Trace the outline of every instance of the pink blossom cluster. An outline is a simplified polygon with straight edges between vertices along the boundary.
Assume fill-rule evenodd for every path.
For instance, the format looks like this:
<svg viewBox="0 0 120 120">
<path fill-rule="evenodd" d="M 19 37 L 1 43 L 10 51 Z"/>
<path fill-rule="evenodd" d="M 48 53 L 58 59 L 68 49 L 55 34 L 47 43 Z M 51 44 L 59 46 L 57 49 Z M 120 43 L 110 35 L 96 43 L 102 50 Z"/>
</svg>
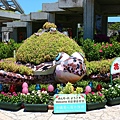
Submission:
<svg viewBox="0 0 120 120">
<path fill-rule="evenodd" d="M 14 96 L 18 96 L 16 92 L 10 93 L 6 93 L 2 91 L 1 94 L 3 94 L 5 96 L 9 96 L 10 97 Z"/>
</svg>

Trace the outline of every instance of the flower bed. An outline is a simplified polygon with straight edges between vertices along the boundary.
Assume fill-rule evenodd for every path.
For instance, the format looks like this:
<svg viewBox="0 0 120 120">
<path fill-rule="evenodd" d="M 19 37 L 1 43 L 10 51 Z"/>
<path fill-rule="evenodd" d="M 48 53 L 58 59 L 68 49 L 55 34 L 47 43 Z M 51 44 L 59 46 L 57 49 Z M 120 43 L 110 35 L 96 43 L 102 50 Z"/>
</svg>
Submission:
<svg viewBox="0 0 120 120">
<path fill-rule="evenodd" d="M 14 92 L 11 94 L 12 93 L 7 93 L 1 92 L 0 97 L 0 108 L 2 109 L 16 111 L 22 108 L 22 105 L 21 98 L 20 94 L 18 94 Z"/>
</svg>

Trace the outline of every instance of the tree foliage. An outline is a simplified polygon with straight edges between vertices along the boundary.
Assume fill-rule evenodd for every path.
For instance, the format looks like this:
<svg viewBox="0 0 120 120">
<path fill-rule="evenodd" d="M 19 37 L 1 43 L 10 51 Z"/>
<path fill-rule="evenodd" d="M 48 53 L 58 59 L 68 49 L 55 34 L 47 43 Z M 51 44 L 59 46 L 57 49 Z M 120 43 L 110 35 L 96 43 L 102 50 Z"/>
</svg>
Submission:
<svg viewBox="0 0 120 120">
<path fill-rule="evenodd" d="M 114 23 L 110 25 L 109 24 L 109 29 L 114 30 L 119 30 L 120 28 L 120 22 L 115 22 L 117 23 Z"/>
</svg>

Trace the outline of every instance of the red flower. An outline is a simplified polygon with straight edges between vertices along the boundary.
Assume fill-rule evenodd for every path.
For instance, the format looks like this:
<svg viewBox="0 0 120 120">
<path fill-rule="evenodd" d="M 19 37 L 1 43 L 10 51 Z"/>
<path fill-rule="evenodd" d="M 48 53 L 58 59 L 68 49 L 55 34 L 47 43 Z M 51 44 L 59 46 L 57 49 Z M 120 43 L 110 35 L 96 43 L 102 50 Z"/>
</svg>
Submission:
<svg viewBox="0 0 120 120">
<path fill-rule="evenodd" d="M 58 96 L 57 94 L 56 98 L 60 97 Z"/>
<path fill-rule="evenodd" d="M 118 63 L 114 63 L 114 70 L 119 70 L 119 64 Z"/>
</svg>

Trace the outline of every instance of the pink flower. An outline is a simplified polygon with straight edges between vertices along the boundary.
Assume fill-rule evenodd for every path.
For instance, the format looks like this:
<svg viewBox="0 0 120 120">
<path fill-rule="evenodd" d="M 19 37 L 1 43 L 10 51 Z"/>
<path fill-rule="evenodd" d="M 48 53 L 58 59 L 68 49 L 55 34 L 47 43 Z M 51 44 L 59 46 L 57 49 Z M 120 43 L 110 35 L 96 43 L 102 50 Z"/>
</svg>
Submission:
<svg viewBox="0 0 120 120">
<path fill-rule="evenodd" d="M 9 95 L 10 99 L 12 96 L 13 95 Z"/>
<path fill-rule="evenodd" d="M 4 96 L 7 96 L 6 92 L 5 94 L 4 92 Z"/>
<path fill-rule="evenodd" d="M 104 95 L 100 92 L 98 92 L 99 96 L 103 96 Z"/>
<path fill-rule="evenodd" d="M 96 93 L 92 92 L 90 93 L 93 95 Z"/>
<path fill-rule="evenodd" d="M 90 93 L 89 92 L 85 92 L 86 95 Z"/>
<path fill-rule="evenodd" d="M 109 45 L 112 46 L 112 44 Z"/>
<path fill-rule="evenodd" d="M 1 94 L 6 94 L 3 92 L 1 92 Z"/>
<path fill-rule="evenodd" d="M 96 46 L 96 44 L 93 45 Z"/>
<path fill-rule="evenodd" d="M 108 46 L 108 44 L 105 45 Z"/>
<path fill-rule="evenodd" d="M 16 94 L 16 92 L 11 93 L 14 94 Z"/>
<path fill-rule="evenodd" d="M 16 92 L 15 94 L 12 95 L 17 96 Z"/>
<path fill-rule="evenodd" d="M 98 94 L 101 96 L 103 96 L 103 94 Z"/>
<path fill-rule="evenodd" d="M 98 51 L 102 53 L 103 52 L 101 49 Z"/>
</svg>

